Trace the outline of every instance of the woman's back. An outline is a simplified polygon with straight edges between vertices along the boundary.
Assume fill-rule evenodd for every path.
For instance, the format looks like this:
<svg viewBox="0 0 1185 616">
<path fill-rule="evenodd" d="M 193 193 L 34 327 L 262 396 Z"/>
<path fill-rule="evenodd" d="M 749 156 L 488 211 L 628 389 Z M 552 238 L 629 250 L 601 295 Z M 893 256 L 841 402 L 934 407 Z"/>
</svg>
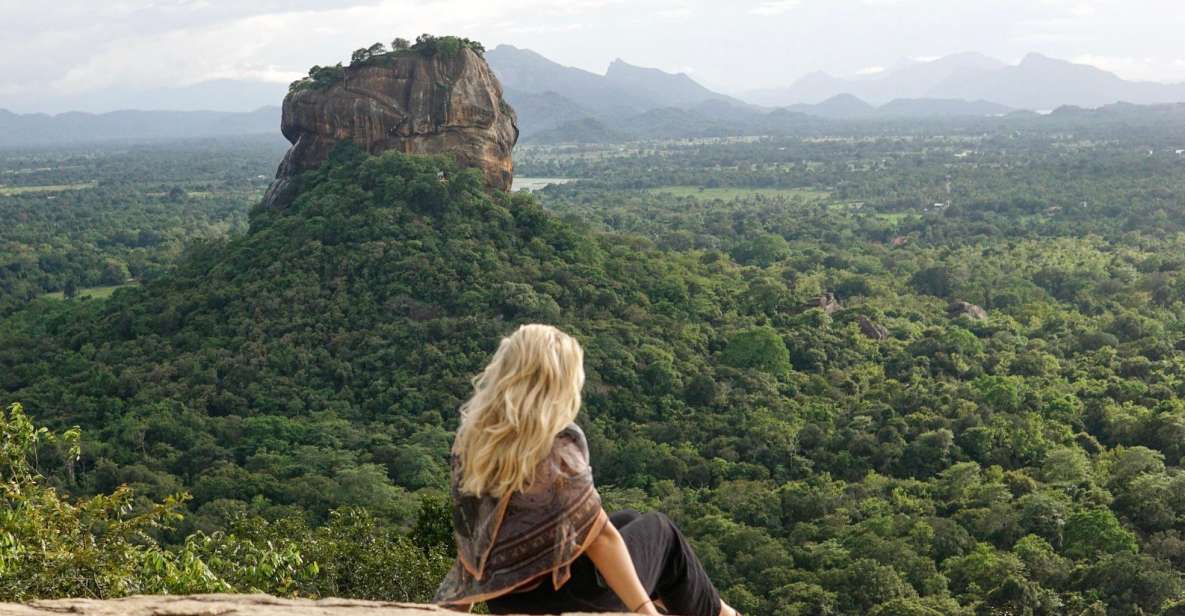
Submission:
<svg viewBox="0 0 1185 616">
<path fill-rule="evenodd" d="M 584 550 L 588 541 L 599 533 L 606 519 L 593 481 L 585 436 L 578 426 L 571 424 L 555 437 L 550 453 L 538 463 L 533 480 L 521 490 L 500 497 L 466 494 L 460 488 L 463 479 L 459 462 L 454 455 L 452 485 L 454 503 L 453 518 L 459 559 L 439 589 L 435 601 L 442 603 L 465 603 L 482 600 L 522 586 L 550 573 L 551 582 L 557 589 L 568 579 L 569 566 Z"/>
<path fill-rule="evenodd" d="M 436 603 L 459 607 L 485 601 L 492 613 L 556 613 L 570 611 L 636 611 L 657 616 L 656 600 L 686 616 L 724 616 L 719 596 L 684 537 L 670 520 L 660 514 L 621 512 L 610 522 L 594 485 L 585 435 L 575 423 L 584 382 L 583 351 L 576 340 L 551 326 L 528 324 L 502 340 L 491 361 L 474 381 L 474 393 L 461 407 L 461 421 L 453 447 L 452 474 L 453 517 L 458 559 L 438 589 Z"/>
</svg>

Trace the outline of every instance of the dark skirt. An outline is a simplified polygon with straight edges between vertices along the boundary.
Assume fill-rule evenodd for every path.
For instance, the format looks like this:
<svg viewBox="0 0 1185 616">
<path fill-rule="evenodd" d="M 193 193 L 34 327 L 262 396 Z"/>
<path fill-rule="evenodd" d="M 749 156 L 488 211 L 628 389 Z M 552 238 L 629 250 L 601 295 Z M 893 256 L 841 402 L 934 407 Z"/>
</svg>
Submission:
<svg viewBox="0 0 1185 616">
<path fill-rule="evenodd" d="M 721 604 L 719 595 L 682 533 L 668 517 L 660 513 L 641 514 L 630 509 L 612 514 L 610 520 L 622 535 L 641 582 L 652 600 L 661 600 L 667 613 L 683 616 L 719 616 Z M 628 612 L 637 607 L 624 605 L 613 590 L 607 586 L 588 557 L 583 555 L 572 563 L 570 579 L 557 591 L 548 579 L 531 590 L 512 593 L 487 601 L 490 612 L 496 614 L 555 614 L 567 612 Z"/>
</svg>

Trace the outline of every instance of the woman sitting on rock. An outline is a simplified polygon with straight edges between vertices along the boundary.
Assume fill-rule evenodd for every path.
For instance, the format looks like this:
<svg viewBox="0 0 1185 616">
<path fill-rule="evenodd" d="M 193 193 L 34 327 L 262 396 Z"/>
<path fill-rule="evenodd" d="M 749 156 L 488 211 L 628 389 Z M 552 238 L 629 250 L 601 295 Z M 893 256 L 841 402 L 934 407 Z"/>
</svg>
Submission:
<svg viewBox="0 0 1185 616">
<path fill-rule="evenodd" d="M 574 421 L 579 410 L 584 377 L 582 348 L 574 339 L 553 327 L 527 324 L 502 340 L 491 362 L 475 380 L 473 396 L 461 406 L 461 421 L 453 447 L 452 468 L 453 517 L 458 559 L 436 592 L 435 603 L 462 610 L 484 600 L 492 613 L 532 614 L 601 611 L 659 614 L 658 608 L 684 616 L 738 616 L 721 598 L 679 529 L 664 514 L 627 511 L 608 516 L 594 487 L 585 437 Z"/>
</svg>

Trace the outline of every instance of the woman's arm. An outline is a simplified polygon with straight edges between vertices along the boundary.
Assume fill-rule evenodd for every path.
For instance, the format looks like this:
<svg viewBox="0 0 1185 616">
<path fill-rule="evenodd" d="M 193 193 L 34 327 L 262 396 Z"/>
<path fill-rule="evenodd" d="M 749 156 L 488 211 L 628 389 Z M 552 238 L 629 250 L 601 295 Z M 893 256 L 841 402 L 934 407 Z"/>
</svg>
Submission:
<svg viewBox="0 0 1185 616">
<path fill-rule="evenodd" d="M 625 543 L 617 529 L 610 523 L 605 523 L 600 533 L 586 548 L 586 553 L 608 585 L 618 596 L 627 607 L 639 613 L 653 616 L 659 613 L 639 579 Z"/>
</svg>

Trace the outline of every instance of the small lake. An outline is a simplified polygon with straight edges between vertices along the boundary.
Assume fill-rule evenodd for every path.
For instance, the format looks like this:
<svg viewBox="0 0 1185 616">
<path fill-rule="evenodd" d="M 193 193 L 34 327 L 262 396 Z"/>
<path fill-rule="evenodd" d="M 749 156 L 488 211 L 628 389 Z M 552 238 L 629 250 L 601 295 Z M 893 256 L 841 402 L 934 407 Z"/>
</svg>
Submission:
<svg viewBox="0 0 1185 616">
<path fill-rule="evenodd" d="M 512 184 L 512 191 L 529 191 L 531 192 L 543 189 L 547 186 L 555 184 L 564 184 L 575 181 L 575 178 L 547 178 L 525 177 L 514 177 Z"/>
</svg>

